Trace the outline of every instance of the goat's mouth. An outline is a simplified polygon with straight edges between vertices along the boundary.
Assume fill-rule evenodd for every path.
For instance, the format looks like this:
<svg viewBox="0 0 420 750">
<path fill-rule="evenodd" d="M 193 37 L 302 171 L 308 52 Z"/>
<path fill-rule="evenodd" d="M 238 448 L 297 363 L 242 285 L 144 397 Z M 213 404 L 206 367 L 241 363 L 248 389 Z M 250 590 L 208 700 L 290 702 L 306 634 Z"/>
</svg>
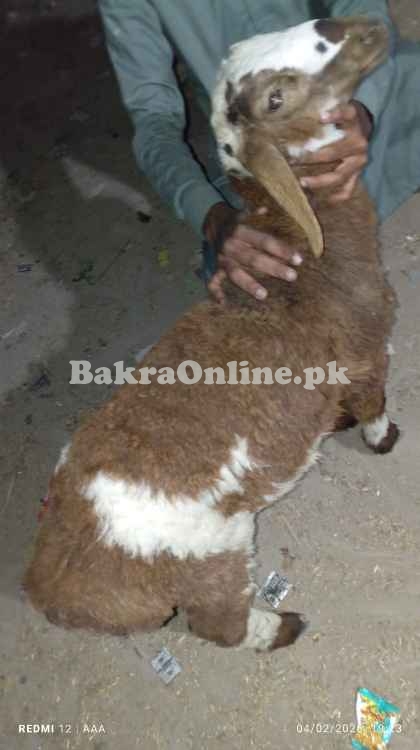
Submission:
<svg viewBox="0 0 420 750">
<path fill-rule="evenodd" d="M 336 25 L 335 34 L 341 34 L 341 48 L 334 59 L 330 62 L 326 70 L 318 76 L 319 84 L 323 89 L 332 91 L 337 101 L 348 101 L 352 96 L 358 84 L 387 58 L 389 43 L 389 31 L 383 22 L 361 18 L 344 19 L 333 21 Z"/>
</svg>

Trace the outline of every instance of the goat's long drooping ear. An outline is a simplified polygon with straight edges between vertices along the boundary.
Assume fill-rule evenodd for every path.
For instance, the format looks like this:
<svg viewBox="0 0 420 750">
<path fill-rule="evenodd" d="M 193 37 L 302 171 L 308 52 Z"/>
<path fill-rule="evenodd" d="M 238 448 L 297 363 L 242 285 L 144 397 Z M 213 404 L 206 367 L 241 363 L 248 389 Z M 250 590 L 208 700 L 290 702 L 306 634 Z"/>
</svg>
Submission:
<svg viewBox="0 0 420 750">
<path fill-rule="evenodd" d="M 311 249 L 315 257 L 320 257 L 324 249 L 324 242 L 321 228 L 312 208 L 303 190 L 285 158 L 273 143 L 267 140 L 266 135 L 255 132 L 253 135 L 249 134 L 244 156 L 245 166 L 275 200 L 294 220 L 302 229 L 306 235 Z"/>
</svg>

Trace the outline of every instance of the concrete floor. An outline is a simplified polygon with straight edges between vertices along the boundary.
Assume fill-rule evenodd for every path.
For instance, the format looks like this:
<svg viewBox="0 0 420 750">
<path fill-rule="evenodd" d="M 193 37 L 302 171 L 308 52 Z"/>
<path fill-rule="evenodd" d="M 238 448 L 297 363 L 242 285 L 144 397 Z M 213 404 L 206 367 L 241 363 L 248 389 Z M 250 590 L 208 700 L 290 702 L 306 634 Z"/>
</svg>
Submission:
<svg viewBox="0 0 420 750">
<path fill-rule="evenodd" d="M 327 750 L 350 746 L 350 739 L 337 731 L 353 720 L 356 687 L 368 686 L 401 706 L 403 731 L 394 741 L 395 749 L 412 750 L 420 746 L 420 650 L 419 605 L 420 492 L 419 488 L 420 352 L 420 196 L 415 196 L 383 228 L 384 259 L 402 306 L 394 335 L 389 404 L 404 433 L 393 455 L 381 458 L 366 452 L 356 431 L 327 441 L 322 462 L 292 494 L 259 519 L 259 581 L 272 569 L 285 570 L 294 586 L 286 607 L 307 613 L 312 626 L 294 648 L 268 656 L 222 650 L 188 636 L 181 620 L 154 634 L 123 640 L 55 629 L 29 608 L 19 593 L 22 571 L 31 551 L 39 505 L 59 451 L 83 413 L 107 397 L 108 386 L 69 386 L 69 359 L 89 359 L 95 367 L 133 358 L 203 293 L 193 271 L 197 239 L 162 206 L 136 171 L 131 153 L 130 130 L 104 50 L 100 26 L 95 15 L 79 17 L 73 4 L 74 17 L 62 16 L 60 1 L 7 3 L 10 10 L 8 33 L 0 43 L 0 75 L 2 82 L 0 182 L 1 298 L 0 343 L 1 370 L 0 413 L 1 533 L 0 713 L 4 748 L 121 750 L 196 749 Z M 153 673 L 149 660 L 165 645 L 177 658 L 184 671 L 167 687 Z M 420 13 L 414 0 L 395 0 L 391 4 L 403 31 L 420 38 Z M 18 724 L 54 723 L 55 735 L 18 734 Z M 298 727 L 314 723 L 337 726 L 333 734 L 299 734 Z M 152 210 L 152 221 L 143 224 L 140 212 Z M 161 265 L 163 249 L 170 263 Z"/>
</svg>

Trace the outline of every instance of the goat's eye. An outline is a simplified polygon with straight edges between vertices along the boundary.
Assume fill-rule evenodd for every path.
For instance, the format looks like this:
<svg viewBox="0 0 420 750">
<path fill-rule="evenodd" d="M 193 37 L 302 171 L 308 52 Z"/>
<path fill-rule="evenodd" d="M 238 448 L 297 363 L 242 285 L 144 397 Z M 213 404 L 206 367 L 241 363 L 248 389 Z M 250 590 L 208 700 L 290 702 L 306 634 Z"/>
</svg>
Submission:
<svg viewBox="0 0 420 750">
<path fill-rule="evenodd" d="M 270 94 L 269 99 L 269 110 L 271 111 L 275 111 L 279 109 L 282 105 L 283 103 L 283 97 L 282 92 L 279 88 Z"/>
</svg>

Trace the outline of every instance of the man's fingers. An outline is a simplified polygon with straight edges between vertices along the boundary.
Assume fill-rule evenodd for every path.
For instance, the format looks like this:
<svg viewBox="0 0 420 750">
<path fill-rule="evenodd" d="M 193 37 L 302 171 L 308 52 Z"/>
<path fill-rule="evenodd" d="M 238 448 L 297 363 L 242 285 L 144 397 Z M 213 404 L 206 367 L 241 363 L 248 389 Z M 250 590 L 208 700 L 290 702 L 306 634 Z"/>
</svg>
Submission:
<svg viewBox="0 0 420 750">
<path fill-rule="evenodd" d="M 226 254 L 219 255 L 219 261 L 225 269 L 231 261 L 235 262 L 249 270 L 259 272 L 269 276 L 275 277 L 290 281 L 296 280 L 297 276 L 296 271 L 288 266 L 284 261 L 256 249 L 236 240 L 226 243 Z"/>
<path fill-rule="evenodd" d="M 315 190 L 322 188 L 334 187 L 338 187 L 344 183 L 345 179 L 341 173 L 340 173 L 338 167 L 335 171 L 312 177 L 306 177 L 303 179 L 301 181 L 302 186 L 308 188 Z"/>
<path fill-rule="evenodd" d="M 367 156 L 365 154 L 349 157 L 342 162 L 334 171 L 313 177 L 306 177 L 301 179 L 301 184 L 305 187 L 315 190 L 321 188 L 338 187 L 343 185 L 354 176 L 358 178 L 360 174 L 367 162 Z"/>
<path fill-rule="evenodd" d="M 225 296 L 222 289 L 222 284 L 226 277 L 226 272 L 222 270 L 218 270 L 213 276 L 209 282 L 207 288 L 214 298 L 218 303 L 223 303 L 225 299 Z"/>
<path fill-rule="evenodd" d="M 288 281 L 293 281 L 297 279 L 297 274 L 295 270 L 284 263 L 276 259 L 270 257 L 266 254 L 259 253 L 255 253 L 248 263 L 243 263 L 253 270 L 271 277 L 282 279 Z"/>
<path fill-rule="evenodd" d="M 349 135 L 331 145 L 326 146 L 315 152 L 305 154 L 302 163 L 306 164 L 329 163 L 336 161 L 341 161 L 346 158 L 358 154 L 365 154 L 367 150 L 367 141 L 359 135 Z"/>
<path fill-rule="evenodd" d="M 359 175 L 353 175 L 347 182 L 343 188 L 343 189 L 335 193 L 328 199 L 331 204 L 336 204 L 348 200 L 353 194 L 356 187 Z"/>
<path fill-rule="evenodd" d="M 258 300 L 264 300 L 268 293 L 260 281 L 252 277 L 253 273 L 260 274 L 281 279 L 292 282 L 297 278 L 297 273 L 290 265 L 299 266 L 303 260 L 302 255 L 286 244 L 269 234 L 258 230 L 246 225 L 246 215 L 241 216 L 241 222 L 236 227 L 233 233 L 225 239 L 222 247 L 217 256 L 218 270 L 208 284 L 209 293 L 219 302 L 223 302 L 225 298 L 222 287 L 223 282 L 227 277 L 234 284 Z M 265 213 L 266 209 L 261 206 L 261 213 Z"/>
<path fill-rule="evenodd" d="M 259 231 L 245 225 L 239 225 L 233 238 L 231 238 L 232 246 L 235 241 L 238 240 L 255 249 L 283 260 L 294 265 L 300 265 L 302 261 L 302 256 L 289 246 L 270 235 Z"/>
<path fill-rule="evenodd" d="M 237 286 L 258 300 L 264 300 L 267 296 L 267 290 L 262 285 L 243 269 L 234 265 L 227 272 L 229 279 Z"/>
</svg>

